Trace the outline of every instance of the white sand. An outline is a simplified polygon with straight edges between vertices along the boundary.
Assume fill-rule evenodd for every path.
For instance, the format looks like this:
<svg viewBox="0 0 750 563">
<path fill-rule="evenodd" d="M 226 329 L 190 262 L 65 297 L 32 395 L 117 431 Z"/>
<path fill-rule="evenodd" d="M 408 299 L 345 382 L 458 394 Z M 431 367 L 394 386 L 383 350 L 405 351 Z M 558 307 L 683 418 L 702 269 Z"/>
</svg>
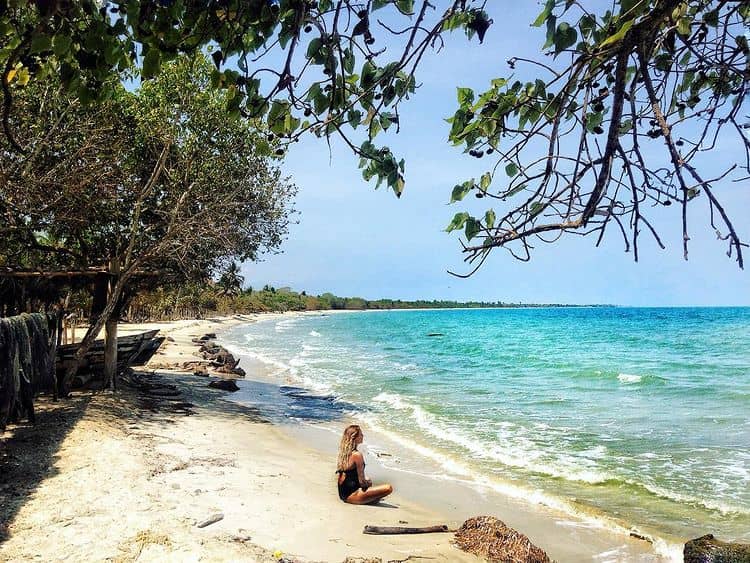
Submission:
<svg viewBox="0 0 750 563">
<path fill-rule="evenodd" d="M 338 500 L 332 469 L 336 438 L 322 432 L 263 423 L 258 412 L 226 400 L 225 392 L 206 389 L 206 378 L 169 373 L 162 377 L 181 386 L 185 400 L 194 404 L 192 417 L 163 408 L 154 413 L 133 390 L 99 394 L 77 393 L 72 401 L 58 406 L 41 400 L 40 422 L 36 429 L 22 425 L 6 432 L 7 450 L 23 464 L 27 455 L 33 457 L 39 473 L 24 486 L 0 481 L 0 536 L 4 525 L 10 538 L 0 545 L 0 561 L 57 560 L 80 561 L 276 561 L 282 556 L 288 560 L 342 561 L 347 556 L 380 557 L 384 560 L 403 560 L 412 555 L 432 561 L 478 561 L 451 545 L 452 534 L 373 536 L 361 534 L 364 524 L 420 526 L 447 522 L 453 528 L 469 515 L 494 512 L 561 561 L 655 560 L 648 543 L 584 526 L 563 526 L 555 514 L 533 505 L 487 497 L 456 484 L 439 484 L 419 476 L 389 475 L 368 457 L 368 469 L 376 478 L 393 477 L 398 490 L 380 506 L 350 506 Z M 197 360 L 191 338 L 250 320 L 243 318 L 162 323 L 159 327 L 170 339 L 163 351 L 152 359 L 152 365 L 167 366 Z M 44 431 L 45 424 L 56 429 L 61 440 L 45 448 L 33 446 L 34 432 Z M 220 512 L 224 518 L 200 530 L 194 524 Z M 145 325 L 121 326 L 121 332 L 143 330 Z"/>
<path fill-rule="evenodd" d="M 223 400 L 224 392 L 206 389 L 206 378 L 171 375 L 185 390 L 186 399 L 195 404 L 193 416 L 143 410 L 135 393 L 126 389 L 114 394 L 76 394 L 66 408 L 83 411 L 81 420 L 73 420 L 77 414 L 67 413 L 68 428 L 61 442 L 50 447 L 49 455 L 37 462 L 48 465 L 30 491 L 17 482 L 0 486 L 1 516 L 10 538 L 0 545 L 1 561 L 109 561 L 276 561 L 281 552 L 289 560 L 341 561 L 347 556 L 373 556 L 402 560 L 411 555 L 425 555 L 436 561 L 477 561 L 450 545 L 451 533 L 413 536 L 373 536 L 361 534 L 364 524 L 434 524 L 441 516 L 394 496 L 398 508 L 345 505 L 338 500 L 330 459 L 260 420 L 254 412 Z M 159 361 L 191 358 L 190 338 L 229 324 L 204 322 L 179 322 L 163 328 L 174 340 Z M 34 431 L 40 431 L 58 406 L 41 399 L 38 428 L 19 425 L 5 434 L 7 448 L 20 458 L 47 453 L 22 450 Z M 224 519 L 200 530 L 194 524 L 220 512 Z"/>
</svg>

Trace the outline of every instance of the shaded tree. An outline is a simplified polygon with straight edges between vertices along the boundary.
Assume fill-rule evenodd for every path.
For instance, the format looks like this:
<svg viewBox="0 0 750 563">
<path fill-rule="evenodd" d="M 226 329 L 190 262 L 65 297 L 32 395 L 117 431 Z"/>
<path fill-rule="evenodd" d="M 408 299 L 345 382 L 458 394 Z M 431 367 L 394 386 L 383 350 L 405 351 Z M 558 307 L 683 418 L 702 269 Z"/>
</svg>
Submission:
<svg viewBox="0 0 750 563">
<path fill-rule="evenodd" d="M 117 85 L 115 95 L 105 103 L 83 106 L 77 98 L 69 99 L 62 90 L 36 82 L 19 97 L 11 119 L 14 126 L 26 133 L 30 150 L 23 154 L 6 148 L 0 152 L 0 167 L 4 180 L 0 193 L 8 235 L 15 243 L 2 253 L 5 264 L 50 269 L 62 267 L 108 267 L 114 278 L 106 306 L 87 332 L 78 353 L 81 358 L 108 318 L 116 311 L 124 291 L 135 277 L 154 272 L 162 280 L 204 280 L 230 261 L 255 259 L 258 253 L 278 249 L 287 231 L 295 188 L 284 179 L 268 154 L 268 140 L 252 121 L 234 120 L 225 110 L 227 93 L 209 88 L 209 65 L 202 57 L 181 59 L 163 69 L 159 78 L 142 85 L 134 94 Z M 41 95 L 34 89 L 45 88 Z"/>
</svg>

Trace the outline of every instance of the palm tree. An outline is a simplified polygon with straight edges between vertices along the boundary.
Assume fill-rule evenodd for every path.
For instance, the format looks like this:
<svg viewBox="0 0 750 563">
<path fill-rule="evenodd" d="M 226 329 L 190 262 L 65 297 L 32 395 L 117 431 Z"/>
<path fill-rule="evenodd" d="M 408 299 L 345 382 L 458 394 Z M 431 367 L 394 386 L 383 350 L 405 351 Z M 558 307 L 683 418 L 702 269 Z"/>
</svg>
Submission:
<svg viewBox="0 0 750 563">
<path fill-rule="evenodd" d="M 240 268 L 236 262 L 232 262 L 221 275 L 221 276 L 217 284 L 220 289 L 222 294 L 228 296 L 236 296 L 241 293 L 244 282 L 244 277 L 240 273 Z"/>
</svg>

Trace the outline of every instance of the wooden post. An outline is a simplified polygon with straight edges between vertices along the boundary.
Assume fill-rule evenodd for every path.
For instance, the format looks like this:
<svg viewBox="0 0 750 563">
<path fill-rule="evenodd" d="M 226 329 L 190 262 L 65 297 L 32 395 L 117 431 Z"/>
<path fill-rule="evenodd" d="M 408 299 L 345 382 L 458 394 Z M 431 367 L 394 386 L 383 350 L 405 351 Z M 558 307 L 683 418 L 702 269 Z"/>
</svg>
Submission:
<svg viewBox="0 0 750 563">
<path fill-rule="evenodd" d="M 110 389 L 115 390 L 116 386 L 115 378 L 117 369 L 117 327 L 118 323 L 117 314 L 113 313 L 109 320 L 105 324 L 105 345 L 104 368 L 104 385 L 109 387 Z M 108 297 L 112 295 L 120 269 L 118 259 L 111 259 L 109 266 L 109 271 L 108 288 L 107 293 Z"/>
</svg>

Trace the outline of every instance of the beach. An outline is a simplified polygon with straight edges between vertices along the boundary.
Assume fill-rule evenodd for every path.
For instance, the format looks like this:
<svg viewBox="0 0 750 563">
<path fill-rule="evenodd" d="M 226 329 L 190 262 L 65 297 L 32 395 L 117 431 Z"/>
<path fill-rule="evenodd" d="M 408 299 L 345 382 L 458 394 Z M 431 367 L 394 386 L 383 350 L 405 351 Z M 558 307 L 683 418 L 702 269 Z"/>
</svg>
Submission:
<svg viewBox="0 0 750 563">
<path fill-rule="evenodd" d="M 163 407 L 155 411 L 126 386 L 115 394 L 74 392 L 72 400 L 54 404 L 42 398 L 37 429 L 21 424 L 4 444 L 14 460 L 2 460 L 16 471 L 5 473 L 1 490 L 3 531 L 8 537 L 0 546 L 0 560 L 141 561 L 231 560 L 276 561 L 280 559 L 312 561 L 337 561 L 352 557 L 376 555 L 388 559 L 404 559 L 412 555 L 447 561 L 476 561 L 450 545 L 450 533 L 413 536 L 373 536 L 361 534 L 365 524 L 427 525 L 441 521 L 441 516 L 396 494 L 384 507 L 347 506 L 336 497 L 331 460 L 263 420 L 259 412 L 223 400 L 226 392 L 205 388 L 206 380 L 191 375 L 167 374 L 170 383 L 176 383 L 192 406 L 190 417 Z M 162 363 L 189 358 L 195 347 L 189 339 L 226 326 L 226 322 L 199 321 L 160 325 L 164 334 L 174 339 L 154 361 Z M 202 529 L 194 525 L 220 512 L 223 519 Z M 122 332 L 146 328 L 141 326 L 122 326 Z M 45 435 L 43 449 L 34 442 Z"/>
<path fill-rule="evenodd" d="M 444 524 L 455 530 L 466 517 L 493 514 L 527 535 L 556 561 L 669 561 L 648 542 L 554 510 L 535 501 L 496 493 L 491 495 L 454 481 L 442 481 L 406 471 L 391 472 L 379 460 L 389 452 L 366 452 L 368 473 L 376 483 L 388 480 L 394 484 L 395 493 L 378 506 L 351 506 L 337 498 L 333 472 L 338 436 L 331 431 L 350 422 L 343 419 L 320 425 L 306 425 L 275 419 L 272 395 L 280 390 L 260 364 L 245 357 L 241 363 L 248 375 L 239 382 L 243 394 L 255 396 L 253 405 L 242 404 L 226 392 L 207 388 L 207 379 L 173 367 L 198 359 L 194 338 L 223 331 L 257 319 L 244 317 L 143 325 L 121 325 L 121 334 L 158 326 L 167 340 L 145 371 L 155 370 L 157 381 L 181 390 L 179 401 L 152 401 L 126 385 L 115 393 L 75 392 L 72 399 L 55 404 L 42 398 L 37 428 L 22 424 L 6 435 L 4 468 L 11 469 L 0 482 L 2 532 L 8 537 L 0 546 L 0 560 L 143 561 L 169 560 L 342 561 L 348 557 L 378 557 L 384 560 L 477 561 L 451 544 L 452 534 L 375 536 L 362 534 L 364 525 L 417 526 Z M 196 525 L 216 517 L 217 521 L 201 528 Z"/>
</svg>

